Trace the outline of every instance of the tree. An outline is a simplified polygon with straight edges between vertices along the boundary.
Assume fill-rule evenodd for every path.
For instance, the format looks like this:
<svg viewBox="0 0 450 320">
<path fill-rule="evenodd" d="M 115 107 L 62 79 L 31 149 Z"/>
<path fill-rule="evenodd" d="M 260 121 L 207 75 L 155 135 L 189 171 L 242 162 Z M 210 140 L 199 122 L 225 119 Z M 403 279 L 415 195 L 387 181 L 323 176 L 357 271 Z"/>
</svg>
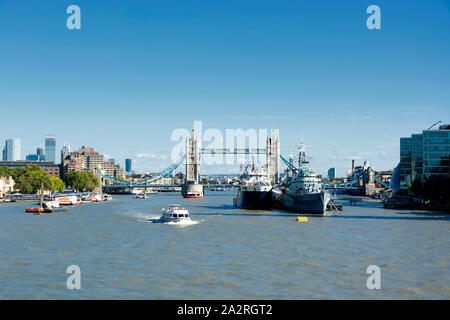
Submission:
<svg viewBox="0 0 450 320">
<path fill-rule="evenodd" d="M 91 172 L 83 172 L 71 171 L 66 174 L 64 179 L 67 185 L 78 191 L 92 191 L 97 187 L 101 185 L 97 177 Z"/>
<path fill-rule="evenodd" d="M 82 172 L 84 185 L 84 190 L 87 191 L 91 191 L 100 186 L 100 183 L 97 177 L 91 172 Z"/>
<path fill-rule="evenodd" d="M 65 189 L 65 185 L 63 181 L 59 178 L 58 177 L 50 176 L 49 178 L 51 186 L 51 191 L 54 192 L 62 191 Z"/>
<path fill-rule="evenodd" d="M 12 168 L 1 166 L 0 167 L 0 177 L 4 177 L 7 178 L 11 176 L 12 176 L 12 170 L 13 172 Z"/>
<path fill-rule="evenodd" d="M 29 180 L 23 175 L 19 177 L 15 180 L 14 190 L 15 189 L 22 193 L 29 194 L 33 193 L 33 188 Z"/>
<path fill-rule="evenodd" d="M 64 176 L 64 180 L 66 185 L 71 187 L 75 189 L 75 185 L 79 184 L 78 183 L 77 181 L 79 178 L 79 173 L 75 171 L 68 171 Z"/>
<path fill-rule="evenodd" d="M 26 166 L 25 171 L 28 172 L 42 171 L 42 170 L 38 165 L 34 164 L 30 164 Z"/>
<path fill-rule="evenodd" d="M 21 176 L 25 174 L 26 173 L 26 169 L 24 168 L 8 168 L 11 170 L 10 172 L 13 179 L 16 180 Z"/>
<path fill-rule="evenodd" d="M 41 189 L 41 185 L 43 182 L 45 190 L 51 190 L 51 185 L 49 177 L 43 170 L 38 167 L 38 171 L 33 167 L 29 168 L 27 167 L 24 174 L 20 175 L 16 180 L 15 189 L 16 189 L 23 193 L 36 193 Z"/>
</svg>

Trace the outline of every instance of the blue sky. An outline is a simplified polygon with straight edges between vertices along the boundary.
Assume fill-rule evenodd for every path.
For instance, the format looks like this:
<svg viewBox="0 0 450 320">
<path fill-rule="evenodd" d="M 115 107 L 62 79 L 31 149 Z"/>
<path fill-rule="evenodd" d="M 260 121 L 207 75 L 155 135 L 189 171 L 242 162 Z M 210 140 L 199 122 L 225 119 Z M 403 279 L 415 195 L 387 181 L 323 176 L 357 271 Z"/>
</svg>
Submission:
<svg viewBox="0 0 450 320">
<path fill-rule="evenodd" d="M 202 120 L 204 129 L 215 128 L 224 131 L 228 128 L 280 128 L 282 154 L 288 155 L 302 135 L 308 145 L 312 164 L 318 173 L 325 173 L 328 167 L 336 166 L 338 175 L 343 175 L 354 157 L 359 162 L 369 159 L 376 170 L 391 169 L 399 160 L 399 138 L 424 129 L 439 120 L 450 123 L 450 1 L 436 0 L 418 1 L 300 1 L 274 0 L 84 1 L 80 0 L 28 1 L 0 0 L 0 140 L 18 136 L 22 141 L 22 155 L 33 153 L 36 147 L 43 145 L 45 135 L 56 135 L 58 151 L 64 142 L 70 142 L 73 148 L 91 146 L 122 163 L 127 156 L 136 160 L 136 170 L 155 171 L 170 165 L 170 151 L 175 144 L 169 137 L 176 128 L 191 129 L 194 120 Z M 80 5 L 82 30 L 66 29 L 66 7 L 72 4 Z M 368 30 L 366 8 L 374 3 L 381 8 L 381 30 Z M 225 171 L 238 172 L 237 165 L 219 168 L 204 166 L 203 172 Z"/>
</svg>

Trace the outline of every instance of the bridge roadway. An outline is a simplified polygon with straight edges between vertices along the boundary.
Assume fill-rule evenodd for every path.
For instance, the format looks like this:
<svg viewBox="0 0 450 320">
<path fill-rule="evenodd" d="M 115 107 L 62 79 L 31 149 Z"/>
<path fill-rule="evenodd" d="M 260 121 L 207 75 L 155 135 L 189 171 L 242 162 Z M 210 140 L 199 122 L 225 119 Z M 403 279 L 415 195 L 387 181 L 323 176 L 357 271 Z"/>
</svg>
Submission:
<svg viewBox="0 0 450 320">
<path fill-rule="evenodd" d="M 138 185 L 134 184 L 136 185 L 104 185 L 103 184 L 102 189 L 114 189 L 145 188 L 171 188 L 182 187 L 182 184 L 154 184 Z M 226 184 L 207 184 L 209 185 L 204 185 L 205 188 L 227 188 L 236 187 L 236 185 Z"/>
<path fill-rule="evenodd" d="M 336 201 L 348 201 L 350 205 L 357 205 L 355 204 L 359 202 L 362 203 L 380 203 L 383 201 L 380 199 L 374 199 L 369 197 L 363 196 L 353 196 L 340 194 L 338 195 L 333 195 L 331 198 Z"/>
</svg>

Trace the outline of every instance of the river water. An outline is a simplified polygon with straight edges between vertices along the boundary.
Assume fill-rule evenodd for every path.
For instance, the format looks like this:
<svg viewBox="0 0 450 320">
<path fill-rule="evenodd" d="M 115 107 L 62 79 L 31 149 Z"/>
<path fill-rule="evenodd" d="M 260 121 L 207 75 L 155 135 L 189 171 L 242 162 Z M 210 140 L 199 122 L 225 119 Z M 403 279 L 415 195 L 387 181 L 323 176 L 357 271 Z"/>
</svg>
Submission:
<svg viewBox="0 0 450 320">
<path fill-rule="evenodd" d="M 234 209 L 231 202 L 235 192 L 209 192 L 204 199 L 183 199 L 180 194 L 168 193 L 149 195 L 148 199 L 137 200 L 128 195 L 114 196 L 112 201 L 72 207 L 66 212 L 36 216 L 25 213 L 26 203 L 0 204 L 0 299 L 388 299 L 450 299 L 450 259 L 449 246 L 450 215 L 406 210 L 387 210 L 376 204 L 344 207 L 344 213 L 329 217 L 308 216 L 309 222 L 296 222 L 296 215 L 280 211 L 251 211 Z M 168 225 L 149 221 L 159 216 L 162 208 L 171 203 L 177 203 L 187 208 L 196 224 L 185 226 Z M 66 268 L 70 265 L 78 265 L 81 271 L 81 290 L 69 290 L 66 286 Z M 369 265 L 378 265 L 381 271 L 381 290 L 369 290 L 365 284 L 369 276 L 366 272 Z"/>
</svg>

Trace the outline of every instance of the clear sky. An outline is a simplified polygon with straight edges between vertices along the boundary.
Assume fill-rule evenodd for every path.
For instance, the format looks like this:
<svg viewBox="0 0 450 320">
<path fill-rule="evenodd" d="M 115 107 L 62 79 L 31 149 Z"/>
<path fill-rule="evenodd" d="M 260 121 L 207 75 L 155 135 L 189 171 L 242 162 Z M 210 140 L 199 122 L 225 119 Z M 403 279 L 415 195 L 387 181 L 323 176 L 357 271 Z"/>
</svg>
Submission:
<svg viewBox="0 0 450 320">
<path fill-rule="evenodd" d="M 126 1 L 43 0 L 35 1 L 0 0 L 0 141 L 14 137 L 22 139 L 22 155 L 35 152 L 35 148 L 43 145 L 45 135 L 56 135 L 58 151 L 65 141 L 77 148 L 83 145 L 90 146 L 123 164 L 124 157 L 134 158 L 136 170 L 155 171 L 170 165 L 170 151 L 176 143 L 170 140 L 171 133 L 178 128 L 192 129 L 193 120 L 202 120 L 204 129 L 216 128 L 224 132 L 228 128 L 280 128 L 282 154 L 288 155 L 303 134 L 313 167 L 319 173 L 325 173 L 328 167 L 336 166 L 338 175 L 343 175 L 354 157 L 358 164 L 366 159 L 378 170 L 392 169 L 399 160 L 399 138 L 424 129 L 439 120 L 450 124 L 450 0 L 383 1 L 192 0 Z M 81 9 L 81 30 L 68 30 L 66 7 L 76 3 Z M 376 3 L 381 9 L 381 30 L 368 30 L 366 7 Z M 218 172 L 218 168 L 204 166 L 202 172 Z M 238 166 L 229 166 L 219 170 L 237 172 Z"/>
</svg>

